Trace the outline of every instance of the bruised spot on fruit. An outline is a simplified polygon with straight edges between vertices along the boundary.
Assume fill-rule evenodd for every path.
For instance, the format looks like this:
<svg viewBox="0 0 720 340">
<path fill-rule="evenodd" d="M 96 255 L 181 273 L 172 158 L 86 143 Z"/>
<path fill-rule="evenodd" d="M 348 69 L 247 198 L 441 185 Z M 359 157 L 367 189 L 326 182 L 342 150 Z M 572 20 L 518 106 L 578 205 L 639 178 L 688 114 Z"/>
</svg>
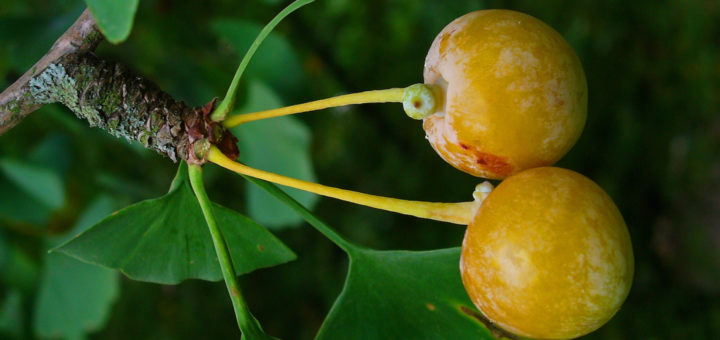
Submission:
<svg viewBox="0 0 720 340">
<path fill-rule="evenodd" d="M 494 324 L 488 319 L 483 315 L 475 310 L 465 306 L 459 306 L 460 311 L 474 319 L 486 327 L 496 339 L 503 339 L 518 340 L 518 337 L 500 328 Z"/>
<path fill-rule="evenodd" d="M 512 166 L 506 162 L 505 158 L 473 149 L 464 144 L 460 144 L 463 149 L 467 150 L 473 154 L 476 164 L 480 165 L 481 167 L 490 171 L 495 174 L 505 177 L 511 174 L 513 170 Z"/>
</svg>

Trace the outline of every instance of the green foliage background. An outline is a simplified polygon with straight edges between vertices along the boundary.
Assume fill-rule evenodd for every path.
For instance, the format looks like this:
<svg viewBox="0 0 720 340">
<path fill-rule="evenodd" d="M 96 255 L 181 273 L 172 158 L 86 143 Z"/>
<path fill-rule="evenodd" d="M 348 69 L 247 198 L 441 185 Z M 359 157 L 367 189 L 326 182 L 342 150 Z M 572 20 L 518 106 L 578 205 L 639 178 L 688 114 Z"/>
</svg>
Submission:
<svg viewBox="0 0 720 340">
<path fill-rule="evenodd" d="M 540 18 L 565 36 L 583 61 L 590 91 L 588 123 L 579 142 L 559 164 L 593 178 L 614 198 L 630 229 L 636 258 L 636 278 L 627 303 L 609 324 L 586 338 L 609 339 L 720 339 L 720 3 L 713 1 L 551 1 L 319 0 L 287 18 L 261 48 L 247 71 L 242 86 L 239 106 L 250 108 L 307 101 L 343 93 L 402 86 L 421 81 L 424 56 L 434 36 L 453 18 L 475 9 L 502 8 L 518 10 Z M 65 260 L 51 257 L 44 252 L 70 231 L 81 229 L 125 205 L 166 194 L 176 168 L 169 160 L 91 128 L 59 106 L 47 106 L 0 138 L 0 338 L 53 337 L 52 317 L 39 317 L 44 292 L 78 270 L 91 282 L 118 282 L 120 287 L 89 285 L 83 309 L 100 308 L 75 335 L 106 339 L 145 338 L 183 339 L 236 337 L 238 333 L 224 285 L 192 280 L 173 287 L 107 277 L 113 273 L 48 266 Z M 267 144 L 268 159 L 279 153 L 283 162 L 298 155 L 298 143 L 309 145 L 314 175 L 304 162 L 301 176 L 314 176 L 320 183 L 382 195 L 421 200 L 465 201 L 479 180 L 447 166 L 426 143 L 420 123 L 406 119 L 399 106 L 387 104 L 336 109 L 301 115 L 305 129 L 290 122 L 291 146 Z M 278 0 L 200 1 L 141 0 L 130 38 L 120 45 L 103 44 L 97 54 L 123 62 L 177 97 L 198 106 L 224 93 L 242 53 L 262 25 L 287 3 Z M 247 182 L 214 166 L 207 169 L 209 195 L 220 203 L 268 223 L 278 237 L 299 255 L 297 260 L 275 268 L 260 270 L 240 278 L 251 309 L 269 333 L 286 339 L 311 339 L 342 288 L 348 265 L 345 254 L 300 220 L 247 209 L 266 199 L 244 188 Z M 0 89 L 9 85 L 40 57 L 84 8 L 82 0 L 5 0 L 0 3 Z M 377 249 L 425 250 L 457 246 L 462 240 L 463 228 L 384 212 L 321 198 L 312 210 L 351 241 Z"/>
</svg>

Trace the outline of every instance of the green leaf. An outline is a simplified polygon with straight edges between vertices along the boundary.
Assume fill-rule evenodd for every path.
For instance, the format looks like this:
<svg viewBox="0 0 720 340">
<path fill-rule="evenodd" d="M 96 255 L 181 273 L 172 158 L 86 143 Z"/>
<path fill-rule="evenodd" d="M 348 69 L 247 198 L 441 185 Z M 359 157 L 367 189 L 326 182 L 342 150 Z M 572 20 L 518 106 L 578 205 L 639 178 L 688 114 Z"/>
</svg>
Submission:
<svg viewBox="0 0 720 340">
<path fill-rule="evenodd" d="M 9 52 L 7 61 L 10 67 L 21 74 L 27 70 L 49 50 L 52 45 L 63 33 L 68 28 L 69 28 L 82 12 L 82 7 L 75 10 L 67 11 L 59 15 L 46 16 L 40 15 L 6 17 L 0 18 L 0 50 L 5 49 Z"/>
<path fill-rule="evenodd" d="M 27 158 L 33 163 L 50 169 L 63 178 L 64 178 L 71 164 L 71 154 L 69 141 L 66 135 L 61 133 L 51 133 L 36 145 L 33 148 L 29 153 Z"/>
<path fill-rule="evenodd" d="M 26 222 L 40 226 L 44 226 L 47 222 L 52 212 L 52 210 L 40 201 L 23 190 L 4 176 L 0 175 L 0 210 L 0 217 L 13 221 L 17 221 Z"/>
<path fill-rule="evenodd" d="M 109 317 L 110 308 L 117 297 L 119 292 L 119 284 L 118 275 L 115 271 L 79 261 L 63 254 L 54 252 L 45 255 L 45 265 L 41 280 L 35 305 L 34 332 L 37 336 L 48 337 L 81 338 L 85 333 L 101 329 Z M 83 231 L 102 218 L 113 210 L 113 202 L 107 197 L 101 197 L 94 201 L 81 217 L 74 228 L 65 236 L 57 237 L 47 240 L 49 246 L 55 245 L 72 235 Z"/>
<path fill-rule="evenodd" d="M 71 239 L 76 235 L 84 232 L 100 221 L 106 216 L 114 211 L 115 204 L 111 198 L 104 195 L 102 195 L 91 202 L 91 203 L 85 211 L 78 219 L 75 226 L 72 229 L 61 236 L 54 237 L 48 240 L 49 248 L 53 248 Z"/>
<path fill-rule="evenodd" d="M 299 83 L 303 72 L 300 61 L 291 44 L 283 35 L 274 32 L 269 34 L 258 50 L 253 62 L 249 64 L 245 73 L 245 78 L 260 79 L 278 89 L 285 90 L 295 88 Z M 219 19 L 212 22 L 211 26 L 216 35 L 226 42 L 236 51 L 241 53 L 248 50 L 256 36 L 260 33 L 262 26 L 253 22 L 235 19 Z"/>
<path fill-rule="evenodd" d="M 315 181 L 314 173 L 310 153 L 310 130 L 294 117 L 285 116 L 271 119 L 255 121 L 240 125 L 232 130 L 237 137 L 241 161 L 253 167 L 308 181 Z M 298 224 L 302 219 L 287 206 L 256 186 L 247 186 L 248 212 L 252 218 L 265 226 L 279 228 Z M 251 112 L 283 106 L 280 100 L 271 89 L 259 82 L 251 82 L 248 91 L 248 101 L 239 112 Z M 284 188 L 288 194 L 305 206 L 313 206 L 318 200 L 318 196 L 301 190 Z"/>
<path fill-rule="evenodd" d="M 4 234 L 2 230 L 0 230 L 0 272 L 2 272 L 3 268 L 6 263 L 8 259 L 8 250 Z"/>
<path fill-rule="evenodd" d="M 487 322 L 472 304 L 463 287 L 459 271 L 459 248 L 425 251 L 379 251 L 362 248 L 345 240 L 308 210 L 281 191 L 273 184 L 255 179 L 249 180 L 291 207 L 309 223 L 347 252 L 350 258 L 350 267 L 345 286 L 318 333 L 318 339 L 437 339 L 493 339 L 490 330 L 484 326 Z"/>
<path fill-rule="evenodd" d="M 462 285 L 458 267 L 459 263 L 459 248 L 430 251 L 377 251 L 364 249 L 350 253 L 351 264 L 345 286 L 319 331 L 318 339 L 371 339 L 375 338 L 402 339 L 494 339 L 478 318 L 479 314 L 468 297 Z"/>
<path fill-rule="evenodd" d="M 199 205 L 189 184 L 187 165 L 182 163 L 168 193 L 161 198 L 143 201 L 120 210 L 56 249 L 87 262 L 94 263 L 121 270 L 129 277 L 136 280 L 168 284 L 174 284 L 189 278 L 219 281 L 222 277 L 209 232 Z M 247 273 L 259 268 L 274 266 L 295 259 L 295 254 L 263 227 L 249 219 L 227 208 L 214 204 L 213 208 L 220 228 L 227 242 L 237 274 Z"/>
<path fill-rule="evenodd" d="M 82 262 L 60 253 L 51 253 L 46 256 L 45 269 L 42 276 L 35 308 L 34 333 L 39 336 L 56 338 L 61 337 L 77 338 L 85 333 L 101 329 L 108 319 L 111 305 L 118 296 L 119 284 L 117 272 L 109 269 Z"/>
<path fill-rule="evenodd" d="M 107 39 L 109 41 L 114 44 L 120 43 L 127 39 L 131 31 L 139 0 L 85 0 L 92 13 L 97 23 L 100 30 Z"/>
<path fill-rule="evenodd" d="M 6 295 L 3 302 L 0 305 L 0 335 L 5 334 L 9 334 L 16 338 L 20 338 L 23 332 L 23 321 L 22 294 L 17 290 L 10 290 Z"/>
<path fill-rule="evenodd" d="M 43 204 L 52 209 L 58 209 L 64 204 L 65 192 L 63 182 L 58 174 L 50 169 L 22 161 L 7 158 L 0 160 L 0 169 L 9 180 Z"/>
<path fill-rule="evenodd" d="M 27 154 L 27 160 L 19 161 L 10 159 L 4 160 L 0 159 L 0 209 L 0 216 L 12 221 L 28 222 L 40 226 L 44 226 L 53 211 L 59 209 L 64 203 L 64 177 L 70 164 L 70 150 L 67 137 L 60 133 L 52 133 L 34 146 Z"/>
<path fill-rule="evenodd" d="M 24 293 L 29 292 L 33 290 L 37 281 L 38 273 L 38 266 L 34 259 L 22 248 L 16 244 L 10 244 L 6 249 L 6 256 L 0 268 L 0 282 L 7 286 L 15 288 Z"/>
</svg>

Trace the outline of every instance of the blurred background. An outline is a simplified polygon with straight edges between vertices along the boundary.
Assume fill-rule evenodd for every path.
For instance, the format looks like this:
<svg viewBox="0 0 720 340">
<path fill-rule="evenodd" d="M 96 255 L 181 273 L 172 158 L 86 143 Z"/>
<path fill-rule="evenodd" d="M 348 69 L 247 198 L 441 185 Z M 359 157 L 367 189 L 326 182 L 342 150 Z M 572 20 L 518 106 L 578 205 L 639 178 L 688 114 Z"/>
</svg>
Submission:
<svg viewBox="0 0 720 340">
<path fill-rule="evenodd" d="M 250 65 L 237 101 L 243 108 L 268 108 L 364 90 L 400 87 L 421 81 L 424 57 L 435 35 L 454 18 L 476 9 L 509 8 L 533 15 L 559 31 L 574 48 L 584 65 L 590 93 L 588 123 L 578 143 L 558 165 L 590 176 L 612 196 L 625 217 L 633 242 L 636 264 L 635 281 L 628 300 L 614 319 L 587 339 L 720 339 L 720 2 L 697 0 L 673 1 L 550 1 L 318 0 L 282 21 Z M 63 107 L 50 105 L 37 112 L 0 138 L 0 338 L 64 337 L 182 339 L 238 337 L 232 310 L 223 284 L 192 280 L 173 287 L 132 281 L 108 270 L 83 269 L 77 276 L 57 268 L 45 251 L 64 233 L 101 212 L 109 213 L 126 205 L 165 194 L 176 168 L 168 159 L 86 126 Z M 286 132 L 277 137 L 257 127 L 241 139 L 247 163 L 326 184 L 376 194 L 417 200 L 466 201 L 478 180 L 443 163 L 426 142 L 420 123 L 406 118 L 398 104 L 374 104 L 305 114 L 284 123 Z M 199 1 L 141 0 L 131 37 L 121 45 L 102 44 L 96 54 L 122 62 L 188 104 L 201 105 L 224 93 L 238 62 L 256 34 L 288 1 L 272 0 L 215 0 Z M 268 227 L 300 256 L 295 262 L 245 275 L 240 280 L 253 311 L 269 334 L 287 339 L 311 339 L 342 288 L 348 260 L 340 250 L 290 213 L 276 213 L 238 177 L 216 168 L 208 168 L 209 194 L 215 201 L 248 214 Z M 321 218 L 356 243 L 378 249 L 432 249 L 460 246 L 463 228 L 384 212 L 327 199 L 299 196 Z M 0 88 L 5 89 L 47 51 L 51 44 L 85 9 L 82 0 L 3 0 L 0 4 Z M 63 313 L 59 303 L 44 303 L 43 293 L 59 285 L 74 285 L 78 277 L 99 293 L 86 298 L 102 300 L 82 328 L 59 335 L 37 320 Z"/>
</svg>

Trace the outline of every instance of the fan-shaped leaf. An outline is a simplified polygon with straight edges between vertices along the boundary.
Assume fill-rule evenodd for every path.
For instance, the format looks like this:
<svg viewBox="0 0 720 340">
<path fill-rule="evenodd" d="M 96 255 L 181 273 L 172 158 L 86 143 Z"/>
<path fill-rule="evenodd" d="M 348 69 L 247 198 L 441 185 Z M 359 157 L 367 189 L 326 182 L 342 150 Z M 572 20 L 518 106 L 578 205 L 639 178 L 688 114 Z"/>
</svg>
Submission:
<svg viewBox="0 0 720 340">
<path fill-rule="evenodd" d="M 459 248 L 430 251 L 393 251 L 355 250 L 350 253 L 351 263 L 345 287 L 335 303 L 319 332 L 318 339 L 369 339 L 374 338 L 399 339 L 494 339 L 487 328 L 483 326 L 482 319 L 465 292 L 459 274 Z"/>
<path fill-rule="evenodd" d="M 132 27 L 139 0 L 85 0 L 92 13 L 97 23 L 100 30 L 110 43 L 117 44 L 123 42 L 130 34 Z"/>
<path fill-rule="evenodd" d="M 459 271 L 459 248 L 425 251 L 379 251 L 362 248 L 341 238 L 328 226 L 297 202 L 274 185 L 265 181 L 249 178 L 247 179 L 292 208 L 309 223 L 324 234 L 332 233 L 335 240 L 350 256 L 350 267 L 344 288 L 319 331 L 317 339 L 493 339 L 491 332 L 486 326 L 487 322 L 472 304 L 463 287 Z"/>
<path fill-rule="evenodd" d="M 56 249 L 87 262 L 99 264 L 120 270 L 131 278 L 142 281 L 172 284 L 191 278 L 215 281 L 222 279 L 220 268 L 207 227 L 200 208 L 190 186 L 186 166 L 183 162 L 180 167 L 168 194 L 158 199 L 146 200 L 123 209 L 106 218 L 98 224 Z M 294 253 L 263 227 L 249 219 L 227 208 L 214 204 L 216 218 L 226 240 L 237 274 L 244 274 L 259 268 L 274 266 L 295 259 Z"/>
</svg>

